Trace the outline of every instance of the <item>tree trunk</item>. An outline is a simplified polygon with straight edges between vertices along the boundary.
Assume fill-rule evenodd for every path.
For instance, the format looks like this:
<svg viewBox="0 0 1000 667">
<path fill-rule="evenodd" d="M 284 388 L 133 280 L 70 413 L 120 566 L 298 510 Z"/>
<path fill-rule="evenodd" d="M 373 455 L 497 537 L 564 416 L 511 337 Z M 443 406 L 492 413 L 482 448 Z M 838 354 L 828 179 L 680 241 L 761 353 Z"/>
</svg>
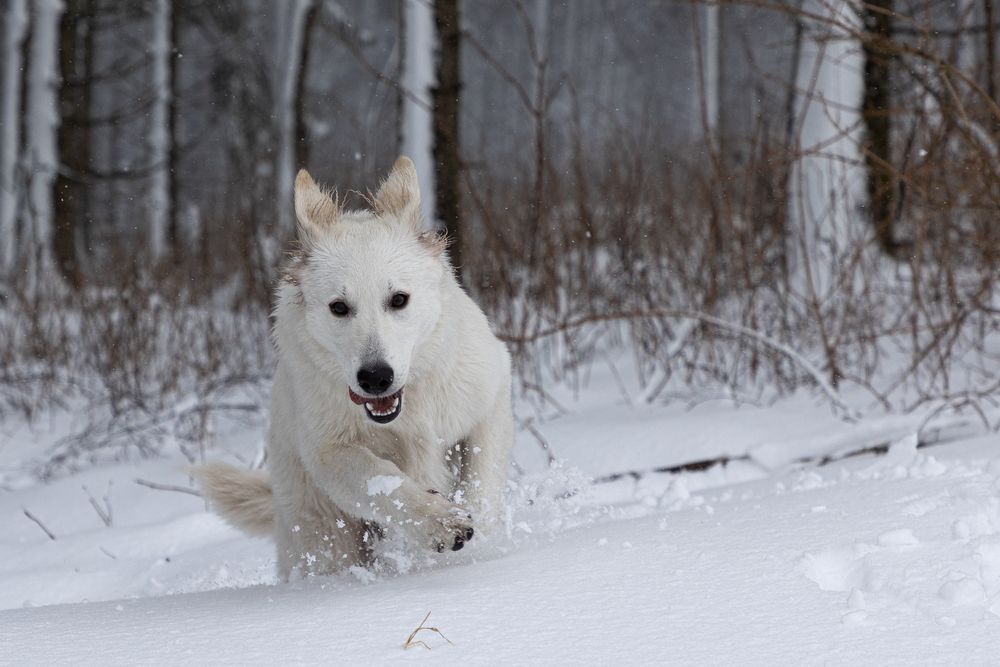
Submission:
<svg viewBox="0 0 1000 667">
<path fill-rule="evenodd" d="M 462 256 L 461 236 L 462 226 L 460 192 L 460 176 L 461 164 L 459 134 L 459 120 L 461 85 L 460 62 L 460 33 L 458 0 L 434 0 L 434 16 L 438 37 L 438 44 L 436 68 L 436 84 L 431 92 L 433 104 L 433 150 L 435 170 L 436 219 L 443 223 L 451 239 L 450 256 L 456 271 L 456 275 L 461 276 Z"/>
<path fill-rule="evenodd" d="M 167 223 L 168 227 L 167 231 L 168 243 L 175 262 L 179 260 L 182 242 L 180 224 L 180 210 L 181 206 L 179 172 L 180 174 L 180 150 L 178 130 L 180 90 L 179 71 L 181 40 L 180 22 L 183 5 L 177 0 L 170 0 L 170 12 L 169 52 L 168 69 L 169 101 L 167 119 L 167 172 L 169 176 L 168 199 L 170 208 Z"/>
<path fill-rule="evenodd" d="M 862 17 L 865 37 L 862 44 L 864 59 L 864 92 L 862 106 L 862 115 L 865 131 L 864 143 L 867 172 L 867 193 L 869 218 L 874 227 L 878 243 L 885 253 L 895 257 L 898 250 L 893 227 L 895 213 L 896 191 L 895 177 L 892 168 L 891 139 L 892 126 L 891 107 L 891 68 L 894 56 L 891 50 L 893 0 L 872 0 L 863 6 Z"/>
<path fill-rule="evenodd" d="M 309 67 L 309 61 L 316 24 L 322 7 L 322 3 L 315 3 L 310 6 L 305 18 L 296 86 L 294 118 L 295 130 L 295 158 L 296 168 L 308 168 L 309 158 L 308 124 L 306 118 L 307 83 Z"/>
<path fill-rule="evenodd" d="M 53 233 L 53 185 L 58 168 L 57 135 L 59 112 L 57 91 L 59 76 L 59 33 L 62 4 L 61 0 L 37 0 L 31 5 L 32 13 L 28 60 L 25 70 L 27 112 L 25 145 L 25 170 L 30 176 L 27 213 L 23 223 L 28 240 L 24 247 L 28 251 L 30 268 L 29 281 L 36 285 L 51 269 L 51 256 Z"/>
<path fill-rule="evenodd" d="M 13 269 L 17 256 L 17 226 L 18 202 L 22 196 L 20 179 L 18 175 L 22 148 L 21 123 L 22 51 L 27 30 L 28 21 L 26 0 L 10 0 L 4 16 L 5 26 L 3 38 L 3 62 L 0 74 L 0 137 L 0 271 L 7 272 Z"/>
<path fill-rule="evenodd" d="M 434 67 L 435 31 L 433 9 L 423 0 L 403 0 L 405 15 L 405 53 L 402 86 L 405 95 L 402 122 L 402 151 L 414 161 L 421 186 L 421 210 L 426 225 L 433 227 L 436 212 L 434 174 L 432 101 L 429 94 L 434 83 Z"/>
<path fill-rule="evenodd" d="M 295 97 L 304 63 L 302 58 L 306 18 L 315 0 L 293 0 L 280 6 L 285 13 L 279 35 L 281 41 L 279 52 L 281 65 L 276 81 L 278 107 L 276 115 L 279 126 L 276 195 L 276 218 L 279 222 L 281 233 L 286 233 L 293 228 L 292 205 L 293 180 L 296 169 L 295 163 L 297 150 L 296 132 L 298 125 L 295 115 L 298 108 Z"/>
<path fill-rule="evenodd" d="M 156 98 L 153 108 L 149 134 L 151 160 L 155 169 L 152 179 L 149 206 L 150 252 L 155 259 L 162 259 L 167 252 L 174 256 L 174 240 L 171 234 L 174 230 L 174 202 L 171 198 L 173 175 L 169 158 L 173 138 L 170 132 L 172 103 L 171 72 L 173 58 L 172 27 L 174 22 L 172 0 L 156 0 L 152 25 L 153 84 Z"/>
<path fill-rule="evenodd" d="M 90 223 L 89 191 L 84 175 L 91 166 L 91 130 L 87 121 L 91 107 L 91 87 L 90 74 L 92 70 L 94 0 L 70 0 L 60 21 L 59 34 L 59 63 L 61 78 L 59 93 L 60 124 L 58 131 L 58 146 L 60 165 L 54 188 L 55 209 L 52 248 L 57 267 L 64 281 L 74 289 L 79 289 L 83 283 L 78 238 L 81 229 Z"/>
<path fill-rule="evenodd" d="M 996 91 L 996 77 L 995 68 L 996 52 L 995 39 L 996 33 L 994 23 L 994 11 L 993 0 L 983 0 L 986 30 L 985 40 L 986 54 L 986 91 L 991 100 L 997 102 Z"/>
</svg>

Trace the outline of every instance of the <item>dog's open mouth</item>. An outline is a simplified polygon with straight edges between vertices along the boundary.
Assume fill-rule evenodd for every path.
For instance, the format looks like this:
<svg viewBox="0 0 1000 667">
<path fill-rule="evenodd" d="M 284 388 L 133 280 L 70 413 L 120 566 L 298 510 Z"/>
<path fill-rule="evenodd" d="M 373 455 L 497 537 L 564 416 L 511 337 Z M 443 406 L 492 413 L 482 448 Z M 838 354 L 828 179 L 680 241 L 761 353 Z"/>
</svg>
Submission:
<svg viewBox="0 0 1000 667">
<path fill-rule="evenodd" d="M 386 424 L 393 421 L 401 413 L 403 388 L 391 395 L 374 398 L 366 398 L 359 395 L 349 388 L 350 397 L 353 402 L 359 405 L 363 405 L 369 418 L 379 424 Z"/>
</svg>

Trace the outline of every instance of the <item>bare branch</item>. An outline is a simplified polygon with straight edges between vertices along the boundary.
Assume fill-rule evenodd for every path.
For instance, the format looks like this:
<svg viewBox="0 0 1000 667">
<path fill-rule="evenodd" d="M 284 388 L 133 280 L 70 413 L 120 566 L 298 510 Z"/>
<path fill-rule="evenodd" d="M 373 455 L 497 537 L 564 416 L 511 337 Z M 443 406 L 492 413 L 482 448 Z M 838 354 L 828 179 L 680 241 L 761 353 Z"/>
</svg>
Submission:
<svg viewBox="0 0 1000 667">
<path fill-rule="evenodd" d="M 157 490 L 170 491 L 182 493 L 195 496 L 200 498 L 202 495 L 198 490 L 187 487 L 176 485 L 158 483 L 146 480 L 137 477 L 134 481 L 138 485 Z"/>
<path fill-rule="evenodd" d="M 39 526 L 52 541 L 56 541 L 56 536 L 51 532 L 39 518 L 34 515 L 26 508 L 22 507 L 23 512 L 25 516 Z"/>
</svg>

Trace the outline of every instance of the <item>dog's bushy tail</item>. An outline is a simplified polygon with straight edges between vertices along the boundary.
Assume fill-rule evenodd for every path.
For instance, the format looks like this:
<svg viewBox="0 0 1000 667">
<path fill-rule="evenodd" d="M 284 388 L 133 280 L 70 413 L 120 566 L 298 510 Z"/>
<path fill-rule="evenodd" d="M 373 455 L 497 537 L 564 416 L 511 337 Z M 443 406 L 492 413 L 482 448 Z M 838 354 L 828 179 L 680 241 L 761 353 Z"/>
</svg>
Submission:
<svg viewBox="0 0 1000 667">
<path fill-rule="evenodd" d="M 268 475 L 264 472 L 243 470 L 230 465 L 215 462 L 192 467 L 191 472 L 208 501 L 211 508 L 233 526 L 251 535 L 269 536 L 273 534 L 274 520 L 273 495 Z"/>
</svg>

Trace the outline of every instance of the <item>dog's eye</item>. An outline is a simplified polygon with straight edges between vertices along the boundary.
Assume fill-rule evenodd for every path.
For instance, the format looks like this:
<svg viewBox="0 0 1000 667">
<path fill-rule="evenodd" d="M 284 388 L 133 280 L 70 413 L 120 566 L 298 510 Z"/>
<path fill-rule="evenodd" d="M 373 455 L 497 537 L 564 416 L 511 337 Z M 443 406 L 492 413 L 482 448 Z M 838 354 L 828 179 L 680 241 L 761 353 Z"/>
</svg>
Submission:
<svg viewBox="0 0 1000 667">
<path fill-rule="evenodd" d="M 342 301 L 335 301 L 330 303 L 329 307 L 331 311 L 334 315 L 339 317 L 343 317 L 349 314 L 350 310 L 346 303 Z"/>
<path fill-rule="evenodd" d="M 394 309 L 401 309 L 405 307 L 408 303 L 409 295 L 401 292 L 393 295 L 390 301 L 390 306 Z"/>
</svg>

